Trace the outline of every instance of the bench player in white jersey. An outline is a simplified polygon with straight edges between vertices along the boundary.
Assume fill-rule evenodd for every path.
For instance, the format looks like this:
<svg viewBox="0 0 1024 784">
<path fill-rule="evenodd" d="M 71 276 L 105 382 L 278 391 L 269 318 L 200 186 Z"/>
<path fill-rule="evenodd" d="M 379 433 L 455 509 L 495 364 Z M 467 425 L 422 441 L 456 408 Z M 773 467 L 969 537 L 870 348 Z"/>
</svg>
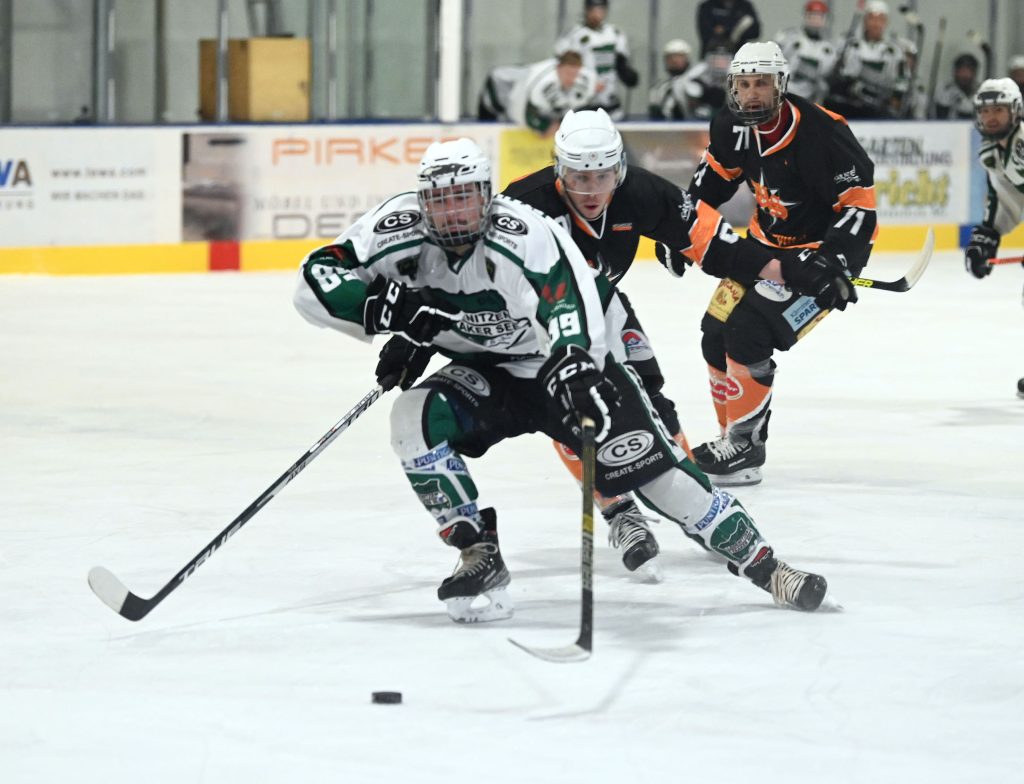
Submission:
<svg viewBox="0 0 1024 784">
<path fill-rule="evenodd" d="M 529 70 L 513 87 L 509 95 L 507 109 L 508 118 L 519 125 L 528 127 L 542 134 L 554 133 L 564 115 L 569 111 L 582 108 L 592 104 L 596 95 L 597 75 L 594 70 L 583 65 L 581 56 L 578 52 L 568 51 L 558 57 L 535 63 Z"/>
<path fill-rule="evenodd" d="M 495 509 L 483 505 L 464 457 L 478 457 L 504 439 L 538 431 L 580 450 L 580 417 L 589 416 L 597 423 L 596 487 L 605 495 L 632 491 L 726 559 L 729 569 L 770 593 L 779 605 L 814 611 L 824 599 L 826 580 L 778 561 L 738 499 L 712 485 L 667 432 L 635 372 L 625 362 L 625 349 L 618 335 L 625 315 L 613 296 L 605 315 L 598 289 L 600 281 L 563 228 L 542 213 L 511 198 L 491 195 L 491 162 L 471 140 L 433 143 L 420 163 L 417 192 L 400 193 L 366 213 L 332 243 L 309 254 L 301 265 L 294 302 L 306 320 L 365 341 L 385 332 L 405 337 L 407 351 L 393 339 L 378 368 L 380 383 L 404 388 L 391 413 L 392 444 L 411 486 L 435 522 L 442 541 L 461 550 L 460 564 L 437 591 L 454 621 L 482 621 L 509 617 L 513 610 L 505 589 L 511 579 L 498 545 Z M 431 350 L 446 356 L 450 363 L 413 387 Z M 483 607 L 472 606 L 480 595 L 491 601 Z"/>
<path fill-rule="evenodd" d="M 965 254 L 965 265 L 968 272 L 980 279 L 990 274 L 992 266 L 989 260 L 997 255 L 1002 235 L 1014 229 L 1024 219 L 1024 133 L 1021 128 L 1022 110 L 1022 97 L 1020 89 L 1012 79 L 1006 77 L 983 81 L 974 97 L 976 125 L 984 140 L 979 151 L 979 160 L 987 175 L 988 195 L 982 223 L 973 227 Z M 1017 395 L 1024 399 L 1024 378 L 1020 378 L 1017 385 Z"/>
<path fill-rule="evenodd" d="M 590 108 L 602 108 L 615 120 L 624 118 L 624 98 L 622 86 L 632 88 L 638 84 L 639 75 L 630 62 L 630 54 L 626 36 L 618 27 L 606 22 L 608 7 L 608 0 L 584 0 L 584 21 L 554 43 L 556 56 L 566 51 L 577 51 L 581 53 L 584 65 L 595 70 L 598 78 L 595 98 Z"/>
<path fill-rule="evenodd" d="M 789 28 L 778 33 L 775 39 L 789 64 L 791 70 L 788 91 L 814 103 L 822 103 L 828 92 L 828 78 L 835 68 L 837 55 L 834 43 L 825 36 L 829 14 L 829 5 L 821 0 L 809 0 L 804 7 L 803 23 L 801 27 Z"/>
<path fill-rule="evenodd" d="M 897 115 L 899 98 L 906 90 L 907 74 L 904 49 L 896 37 L 888 33 L 889 7 L 885 0 L 868 0 L 864 6 L 863 27 L 859 34 L 843 43 L 836 68 L 830 80 L 830 93 L 826 107 L 848 119 L 868 119 L 891 118 Z"/>
</svg>

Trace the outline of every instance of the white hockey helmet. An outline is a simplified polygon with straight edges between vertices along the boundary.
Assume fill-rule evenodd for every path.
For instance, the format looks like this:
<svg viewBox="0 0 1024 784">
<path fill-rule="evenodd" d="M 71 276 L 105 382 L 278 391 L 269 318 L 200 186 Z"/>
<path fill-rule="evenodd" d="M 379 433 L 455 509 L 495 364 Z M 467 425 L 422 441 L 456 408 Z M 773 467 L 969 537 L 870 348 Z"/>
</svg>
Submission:
<svg viewBox="0 0 1024 784">
<path fill-rule="evenodd" d="M 777 113 L 788 87 L 789 73 L 788 63 L 777 43 L 773 41 L 747 42 L 741 46 L 734 56 L 730 64 L 726 80 L 726 99 L 729 110 L 741 124 L 751 126 L 760 124 L 769 120 Z M 772 77 L 775 89 L 771 99 L 766 105 L 757 105 L 745 110 L 739 103 L 734 82 L 736 78 L 744 75 L 768 75 Z"/>
<path fill-rule="evenodd" d="M 1014 80 L 1008 77 L 988 79 L 982 82 L 974 96 L 975 124 L 982 136 L 988 139 L 996 140 L 1004 138 L 1016 128 L 1022 118 L 1022 96 L 1020 88 Z M 1007 106 L 1010 115 L 1009 122 L 1005 128 L 996 133 L 987 133 L 981 121 L 980 110 L 986 106 Z"/>
<path fill-rule="evenodd" d="M 558 179 L 563 179 L 568 171 L 591 171 L 612 169 L 616 171 L 616 187 L 620 186 L 626 175 L 626 160 L 621 135 L 606 112 L 600 108 L 596 110 L 569 111 L 564 116 L 555 137 L 555 174 Z"/>
<path fill-rule="evenodd" d="M 663 56 L 674 55 L 685 55 L 688 57 L 692 55 L 692 48 L 685 39 L 677 38 L 668 41 L 664 46 L 662 52 Z"/>
<path fill-rule="evenodd" d="M 434 143 L 429 146 L 419 164 L 417 193 L 428 234 L 442 247 L 454 248 L 471 244 L 478 240 L 484 229 L 492 198 L 492 163 L 476 143 L 466 137 L 454 140 Z"/>
</svg>

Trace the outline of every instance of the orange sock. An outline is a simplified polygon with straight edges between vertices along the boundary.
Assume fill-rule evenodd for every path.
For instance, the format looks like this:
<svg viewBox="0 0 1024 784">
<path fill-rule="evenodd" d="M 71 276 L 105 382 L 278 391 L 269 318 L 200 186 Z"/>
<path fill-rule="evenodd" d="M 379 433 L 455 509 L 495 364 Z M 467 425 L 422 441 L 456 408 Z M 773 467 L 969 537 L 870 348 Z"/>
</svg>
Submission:
<svg viewBox="0 0 1024 784">
<path fill-rule="evenodd" d="M 743 431 L 745 423 L 753 426 L 755 422 L 763 417 L 769 406 L 772 394 L 772 374 L 755 378 L 748 366 L 738 363 L 727 357 L 728 379 L 728 394 L 726 395 L 727 427 L 730 431 L 738 426 Z M 762 384 L 762 379 L 768 381 Z"/>
<path fill-rule="evenodd" d="M 721 435 L 725 436 L 727 425 L 727 403 L 728 381 L 726 373 L 708 364 L 711 397 L 714 405 L 716 417 L 720 426 Z"/>
<path fill-rule="evenodd" d="M 578 484 L 582 484 L 582 464 L 577 455 L 567 446 L 553 440 L 552 442 L 559 457 L 565 466 L 576 480 Z M 615 496 L 607 498 L 595 490 L 594 495 L 595 502 L 602 511 L 622 501 L 626 500 L 626 496 Z"/>
</svg>

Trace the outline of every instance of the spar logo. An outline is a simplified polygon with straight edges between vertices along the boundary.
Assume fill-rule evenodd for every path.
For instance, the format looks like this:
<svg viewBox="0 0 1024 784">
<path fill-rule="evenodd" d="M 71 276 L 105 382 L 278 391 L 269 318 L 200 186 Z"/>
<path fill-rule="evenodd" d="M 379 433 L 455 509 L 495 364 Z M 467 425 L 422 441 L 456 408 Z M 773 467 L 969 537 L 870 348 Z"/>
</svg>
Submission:
<svg viewBox="0 0 1024 784">
<path fill-rule="evenodd" d="M 14 188 L 20 185 L 30 189 L 33 185 L 30 170 L 27 161 L 23 159 L 10 159 L 6 160 L 0 160 L 0 188 Z"/>
<path fill-rule="evenodd" d="M 597 452 L 597 459 L 606 466 L 621 466 L 632 462 L 649 452 L 654 442 L 654 435 L 642 430 L 637 430 L 623 434 L 605 445 Z"/>
</svg>

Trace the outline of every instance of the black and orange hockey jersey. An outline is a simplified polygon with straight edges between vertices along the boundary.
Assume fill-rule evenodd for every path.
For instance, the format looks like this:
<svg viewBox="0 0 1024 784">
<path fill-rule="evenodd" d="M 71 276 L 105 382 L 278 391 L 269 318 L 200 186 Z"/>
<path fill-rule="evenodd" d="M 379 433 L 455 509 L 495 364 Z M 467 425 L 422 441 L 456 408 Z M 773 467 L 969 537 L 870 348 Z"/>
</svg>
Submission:
<svg viewBox="0 0 1024 784">
<path fill-rule="evenodd" d="M 689 193 L 665 179 L 638 166 L 629 165 L 623 182 L 616 190 L 604 215 L 597 220 L 587 221 L 571 208 L 554 175 L 553 166 L 541 169 L 509 184 L 502 193 L 528 204 L 553 218 L 567 229 L 591 266 L 600 269 L 612 283 L 617 283 L 633 263 L 641 235 L 661 242 L 700 265 L 706 273 L 720 278 L 731 277 L 754 279 L 763 266 L 774 256 L 773 252 L 736 235 L 729 224 L 716 209 L 691 197 Z"/>
<path fill-rule="evenodd" d="M 845 258 L 848 269 L 856 276 L 867 262 L 877 231 L 876 206 L 873 177 L 874 165 L 842 117 L 796 96 L 788 96 L 780 117 L 785 125 L 776 141 L 768 147 L 761 133 L 752 127 L 740 125 L 728 111 L 720 112 L 711 123 L 709 144 L 690 184 L 691 196 L 716 207 L 729 200 L 744 181 L 752 191 L 757 205 L 748 228 L 748 236 L 775 248 L 822 247 Z"/>
</svg>

